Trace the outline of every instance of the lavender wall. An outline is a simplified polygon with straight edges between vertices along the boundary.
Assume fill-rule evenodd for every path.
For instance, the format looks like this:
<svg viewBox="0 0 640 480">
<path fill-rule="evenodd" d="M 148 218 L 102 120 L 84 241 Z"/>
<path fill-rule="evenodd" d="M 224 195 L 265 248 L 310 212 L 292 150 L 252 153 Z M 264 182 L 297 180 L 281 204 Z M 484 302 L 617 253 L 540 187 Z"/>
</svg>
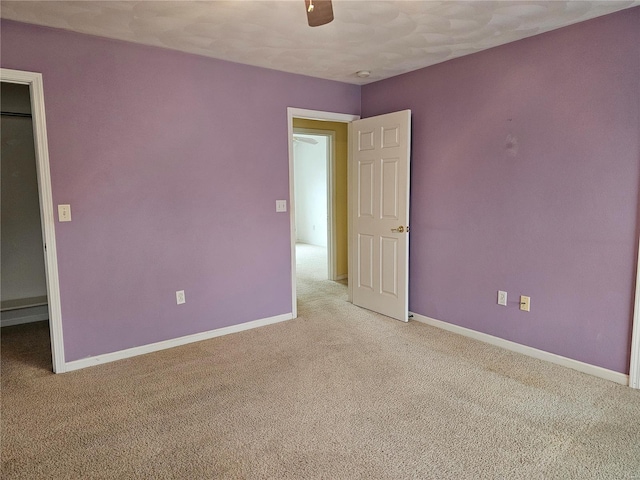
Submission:
<svg viewBox="0 0 640 480">
<path fill-rule="evenodd" d="M 287 106 L 359 114 L 360 87 L 208 59 L 197 56 L 6 21 L 1 21 L 2 67 L 43 73 L 54 204 L 70 203 L 73 222 L 56 224 L 65 352 L 68 361 L 291 312 L 289 216 L 275 211 L 275 200 L 288 198 Z M 174 291 L 185 289 L 187 303 L 177 307 Z"/>
<path fill-rule="evenodd" d="M 635 8 L 362 87 L 363 117 L 404 109 L 413 111 L 410 279 L 410 308 L 414 312 L 616 371 L 628 373 L 638 226 L 638 204 L 640 165 L 639 125 L 640 85 L 640 8 Z M 531 313 L 518 311 L 520 294 L 531 296 Z M 508 290 L 509 302 L 507 308 L 496 305 L 497 289 Z"/>
</svg>

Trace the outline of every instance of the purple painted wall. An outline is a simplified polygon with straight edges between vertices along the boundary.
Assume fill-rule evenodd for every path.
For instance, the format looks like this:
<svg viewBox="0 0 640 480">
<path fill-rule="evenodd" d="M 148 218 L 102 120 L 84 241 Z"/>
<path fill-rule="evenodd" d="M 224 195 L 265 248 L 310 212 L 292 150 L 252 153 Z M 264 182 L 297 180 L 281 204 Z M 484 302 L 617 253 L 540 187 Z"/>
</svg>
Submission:
<svg viewBox="0 0 640 480">
<path fill-rule="evenodd" d="M 287 106 L 356 114 L 360 111 L 360 87 L 220 61 L 177 52 L 11 22 L 1 21 L 1 67 L 43 73 L 54 204 L 70 203 L 73 222 L 56 224 L 66 362 L 87 357 L 291 312 L 289 215 L 275 212 L 275 200 L 288 198 Z M 185 289 L 187 303 L 177 307 L 174 291 Z"/>
<path fill-rule="evenodd" d="M 404 109 L 413 111 L 410 279 L 410 309 L 417 313 L 620 372 L 628 373 L 638 227 L 638 205 L 640 166 L 640 11 L 638 7 L 362 87 L 363 117 Z M 520 294 L 531 296 L 531 313 L 518 311 Z M 496 304 L 497 289 L 508 290 L 509 302 L 506 308 Z"/>
</svg>

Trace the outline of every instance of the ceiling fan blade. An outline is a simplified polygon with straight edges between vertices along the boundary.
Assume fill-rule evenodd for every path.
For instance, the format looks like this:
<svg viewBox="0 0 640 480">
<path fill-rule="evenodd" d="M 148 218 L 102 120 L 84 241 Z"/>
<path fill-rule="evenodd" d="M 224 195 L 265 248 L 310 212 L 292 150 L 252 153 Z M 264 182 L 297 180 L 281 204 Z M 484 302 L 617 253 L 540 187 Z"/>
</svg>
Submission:
<svg viewBox="0 0 640 480">
<path fill-rule="evenodd" d="M 319 26 L 330 23 L 334 18 L 331 0 L 305 0 L 305 4 L 307 12 L 308 24 L 312 27 Z M 311 4 L 312 8 L 309 8 Z"/>
</svg>

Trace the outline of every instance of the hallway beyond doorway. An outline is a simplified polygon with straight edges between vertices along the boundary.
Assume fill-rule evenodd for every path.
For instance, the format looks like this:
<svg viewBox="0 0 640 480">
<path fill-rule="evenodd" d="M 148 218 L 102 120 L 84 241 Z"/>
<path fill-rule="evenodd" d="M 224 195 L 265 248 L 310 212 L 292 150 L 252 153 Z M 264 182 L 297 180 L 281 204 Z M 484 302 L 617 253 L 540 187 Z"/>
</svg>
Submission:
<svg viewBox="0 0 640 480">
<path fill-rule="evenodd" d="M 319 306 L 329 309 L 336 303 L 343 303 L 348 301 L 347 284 L 347 279 L 336 281 L 329 280 L 327 272 L 326 248 L 302 243 L 296 243 L 296 264 L 298 315 L 303 316 Z"/>
<path fill-rule="evenodd" d="M 327 257 L 327 248 L 322 246 L 313 245 L 300 242 L 296 244 L 296 265 L 298 278 L 305 278 L 311 280 L 328 280 Z"/>
</svg>

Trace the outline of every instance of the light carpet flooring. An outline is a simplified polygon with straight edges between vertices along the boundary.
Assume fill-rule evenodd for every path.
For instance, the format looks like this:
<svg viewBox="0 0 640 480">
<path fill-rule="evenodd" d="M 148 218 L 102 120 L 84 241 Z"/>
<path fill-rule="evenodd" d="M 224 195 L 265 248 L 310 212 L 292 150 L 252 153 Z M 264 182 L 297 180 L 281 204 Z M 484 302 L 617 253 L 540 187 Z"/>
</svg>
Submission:
<svg viewBox="0 0 640 480">
<path fill-rule="evenodd" d="M 347 304 L 345 285 L 322 279 L 312 260 L 299 266 L 299 319 L 61 375 L 52 375 L 46 322 L 2 329 L 2 446 L 2 479 L 485 479 L 640 479 L 640 391 L 540 361 L 415 322 L 404 324 Z M 299 256 L 313 258 L 323 252 L 308 246 L 298 246 Z"/>
</svg>

